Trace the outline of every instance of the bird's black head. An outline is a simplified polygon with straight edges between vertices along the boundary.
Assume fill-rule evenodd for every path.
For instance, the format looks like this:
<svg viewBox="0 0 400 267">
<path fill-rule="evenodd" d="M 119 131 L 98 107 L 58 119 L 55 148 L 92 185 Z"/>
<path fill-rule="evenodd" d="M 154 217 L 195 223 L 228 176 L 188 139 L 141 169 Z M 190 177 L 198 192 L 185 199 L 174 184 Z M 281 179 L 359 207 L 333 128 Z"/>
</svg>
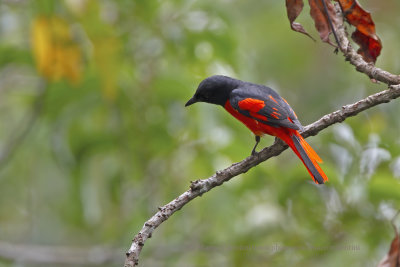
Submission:
<svg viewBox="0 0 400 267">
<path fill-rule="evenodd" d="M 242 82 L 238 80 L 225 76 L 220 75 L 216 75 L 207 78 L 202 81 L 199 85 L 194 95 L 185 105 L 186 106 L 192 105 L 197 102 L 203 102 L 220 105 L 224 106 L 226 102 L 229 98 L 230 93 L 235 89 L 239 87 Z"/>
</svg>

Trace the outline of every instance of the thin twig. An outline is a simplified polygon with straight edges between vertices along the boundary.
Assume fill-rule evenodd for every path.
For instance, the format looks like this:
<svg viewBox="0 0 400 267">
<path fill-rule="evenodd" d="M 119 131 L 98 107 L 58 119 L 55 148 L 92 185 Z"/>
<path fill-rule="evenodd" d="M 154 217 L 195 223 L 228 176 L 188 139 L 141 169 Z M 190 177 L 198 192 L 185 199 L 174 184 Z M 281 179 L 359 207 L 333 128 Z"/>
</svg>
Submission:
<svg viewBox="0 0 400 267">
<path fill-rule="evenodd" d="M 395 221 L 397 217 L 398 215 L 399 217 L 400 211 L 400 210 L 398 210 L 391 220 L 392 221 L 390 221 L 393 228 L 395 232 L 396 237 L 397 236 L 399 235 L 398 232 L 397 226 L 395 225 Z"/>
<path fill-rule="evenodd" d="M 323 6 L 324 7 L 324 11 L 326 15 L 328 22 L 329 25 L 334 36 L 336 42 L 338 46 L 339 48 L 340 46 L 340 42 L 336 33 L 335 28 L 333 24 L 332 20 L 329 14 L 327 6 L 325 0 L 322 0 Z"/>
</svg>

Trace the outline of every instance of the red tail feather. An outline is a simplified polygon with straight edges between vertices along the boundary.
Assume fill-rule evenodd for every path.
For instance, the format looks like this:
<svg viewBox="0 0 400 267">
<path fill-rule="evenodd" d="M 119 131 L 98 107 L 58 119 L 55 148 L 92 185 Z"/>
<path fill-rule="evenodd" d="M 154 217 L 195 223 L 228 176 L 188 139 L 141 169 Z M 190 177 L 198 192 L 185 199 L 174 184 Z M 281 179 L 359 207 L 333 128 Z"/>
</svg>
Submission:
<svg viewBox="0 0 400 267">
<path fill-rule="evenodd" d="M 317 154 L 311 147 L 296 130 L 288 129 L 288 131 L 281 132 L 283 133 L 277 136 L 288 144 L 291 148 L 302 161 L 305 166 L 310 174 L 315 183 L 322 184 L 328 180 L 326 175 L 318 164 L 319 163 L 323 163 L 321 159 Z"/>
</svg>

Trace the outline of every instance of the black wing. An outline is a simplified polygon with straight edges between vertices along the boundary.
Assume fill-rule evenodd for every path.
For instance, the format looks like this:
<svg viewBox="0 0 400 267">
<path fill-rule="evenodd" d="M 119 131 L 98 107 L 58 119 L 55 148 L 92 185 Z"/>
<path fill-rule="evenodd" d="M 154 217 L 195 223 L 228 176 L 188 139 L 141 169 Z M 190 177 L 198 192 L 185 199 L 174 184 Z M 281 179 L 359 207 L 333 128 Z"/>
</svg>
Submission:
<svg viewBox="0 0 400 267">
<path fill-rule="evenodd" d="M 250 84 L 246 84 L 243 88 L 238 88 L 232 91 L 230 95 L 230 100 L 231 106 L 239 112 L 244 115 L 271 126 L 278 127 L 285 127 L 297 130 L 303 130 L 303 127 L 297 118 L 293 110 L 286 101 L 273 90 L 271 88 L 264 86 Z"/>
</svg>

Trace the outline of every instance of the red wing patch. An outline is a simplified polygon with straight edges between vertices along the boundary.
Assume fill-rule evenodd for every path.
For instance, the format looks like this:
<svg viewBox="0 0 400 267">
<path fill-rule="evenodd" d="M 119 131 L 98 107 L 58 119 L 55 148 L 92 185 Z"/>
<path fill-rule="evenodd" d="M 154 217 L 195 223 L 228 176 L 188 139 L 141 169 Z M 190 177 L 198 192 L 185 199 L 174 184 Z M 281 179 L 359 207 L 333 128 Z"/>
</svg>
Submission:
<svg viewBox="0 0 400 267">
<path fill-rule="evenodd" d="M 269 114 L 276 119 L 279 119 L 279 117 L 273 113 Z"/>
<path fill-rule="evenodd" d="M 225 109 L 232 115 L 237 119 L 247 126 L 254 134 L 260 136 L 264 134 L 265 133 L 264 128 L 269 126 L 265 124 L 259 122 L 253 118 L 251 118 L 242 114 L 232 107 L 229 101 L 229 99 L 225 104 Z M 250 116 L 256 114 L 260 116 L 263 116 L 261 115 L 256 113 L 252 114 L 252 112 L 250 112 Z"/>
<path fill-rule="evenodd" d="M 264 101 L 256 99 L 251 98 L 247 98 L 238 102 L 238 105 L 240 109 L 249 111 L 250 115 L 255 118 L 262 120 L 267 121 L 267 117 L 257 113 L 257 112 L 261 110 L 265 105 Z"/>
<path fill-rule="evenodd" d="M 275 102 L 277 104 L 278 104 L 277 100 L 271 95 L 269 95 L 269 98 Z"/>
<path fill-rule="evenodd" d="M 255 113 L 256 113 L 262 109 L 265 105 L 264 101 L 256 99 L 251 98 L 247 98 L 238 102 L 238 105 L 240 109 L 249 111 Z"/>
<path fill-rule="evenodd" d="M 276 119 L 279 119 L 279 115 L 280 116 L 282 115 L 276 111 L 275 111 L 270 114 L 270 115 Z"/>
</svg>

